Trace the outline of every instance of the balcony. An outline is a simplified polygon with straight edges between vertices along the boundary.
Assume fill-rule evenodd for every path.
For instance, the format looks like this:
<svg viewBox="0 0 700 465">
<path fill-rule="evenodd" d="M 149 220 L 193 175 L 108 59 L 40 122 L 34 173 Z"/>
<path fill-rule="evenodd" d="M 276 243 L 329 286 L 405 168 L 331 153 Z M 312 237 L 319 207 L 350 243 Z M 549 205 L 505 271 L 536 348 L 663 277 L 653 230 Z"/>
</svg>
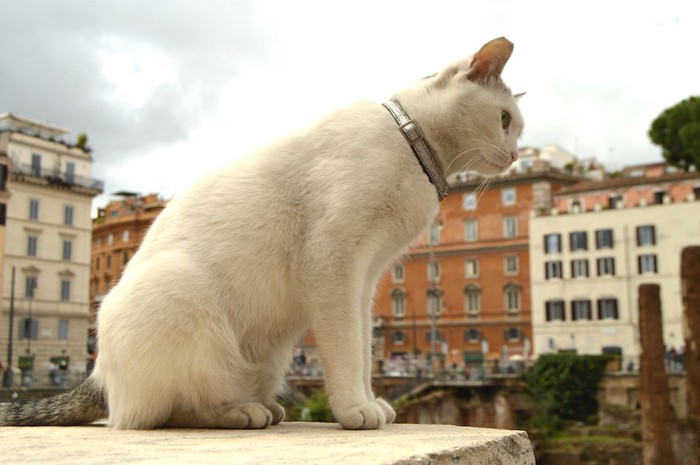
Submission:
<svg viewBox="0 0 700 465">
<path fill-rule="evenodd" d="M 104 190 L 104 182 L 101 180 L 79 176 L 66 172 L 55 169 L 50 169 L 37 167 L 27 164 L 13 164 L 11 168 L 11 173 L 14 179 L 22 180 L 27 178 L 46 181 L 48 184 L 68 188 L 73 188 L 73 187 L 85 189 L 92 191 L 96 194 L 101 194 Z"/>
</svg>

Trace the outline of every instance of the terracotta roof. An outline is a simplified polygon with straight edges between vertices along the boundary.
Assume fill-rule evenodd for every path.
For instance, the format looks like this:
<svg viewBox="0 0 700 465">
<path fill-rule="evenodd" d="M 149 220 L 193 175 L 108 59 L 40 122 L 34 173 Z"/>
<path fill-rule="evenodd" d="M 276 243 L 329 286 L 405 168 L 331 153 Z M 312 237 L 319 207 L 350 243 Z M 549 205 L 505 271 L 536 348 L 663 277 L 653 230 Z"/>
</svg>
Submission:
<svg viewBox="0 0 700 465">
<path fill-rule="evenodd" d="M 638 185 L 658 184 L 683 181 L 696 179 L 700 180 L 700 172 L 677 172 L 654 177 L 621 177 L 609 179 L 601 181 L 583 181 L 573 185 L 561 189 L 556 195 L 561 196 L 569 194 L 613 189 L 633 186 Z"/>
<path fill-rule="evenodd" d="M 517 172 L 507 175 L 497 176 L 492 179 L 479 176 L 470 177 L 466 182 L 462 182 L 458 179 L 454 179 L 449 182 L 450 189 L 455 190 L 478 186 L 486 182 L 491 186 L 500 186 L 529 182 L 542 179 L 547 179 L 559 181 L 563 183 L 570 184 L 576 183 L 582 179 L 580 176 L 573 175 L 554 169 L 547 170 L 531 170 L 524 172 Z"/>
</svg>

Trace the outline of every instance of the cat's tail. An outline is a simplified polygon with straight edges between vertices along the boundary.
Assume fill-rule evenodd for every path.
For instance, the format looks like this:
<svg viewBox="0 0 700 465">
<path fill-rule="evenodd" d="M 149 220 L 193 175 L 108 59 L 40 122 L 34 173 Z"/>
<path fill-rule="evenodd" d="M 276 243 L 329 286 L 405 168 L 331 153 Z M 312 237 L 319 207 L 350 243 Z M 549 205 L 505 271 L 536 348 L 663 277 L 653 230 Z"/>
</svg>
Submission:
<svg viewBox="0 0 700 465">
<path fill-rule="evenodd" d="M 90 377 L 73 390 L 53 397 L 17 403 L 0 403 L 0 426 L 69 426 L 85 424 L 107 417 L 107 406 L 103 391 L 95 379 Z"/>
</svg>

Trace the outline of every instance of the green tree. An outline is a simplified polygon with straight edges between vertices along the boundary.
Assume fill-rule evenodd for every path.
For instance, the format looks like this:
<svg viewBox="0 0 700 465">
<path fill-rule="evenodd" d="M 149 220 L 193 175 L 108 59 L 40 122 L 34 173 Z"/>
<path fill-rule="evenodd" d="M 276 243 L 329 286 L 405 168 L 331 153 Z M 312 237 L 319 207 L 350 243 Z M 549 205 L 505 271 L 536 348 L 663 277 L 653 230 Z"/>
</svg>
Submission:
<svg viewBox="0 0 700 465">
<path fill-rule="evenodd" d="M 303 404 L 299 404 L 294 406 L 288 410 L 288 416 L 287 421 L 303 421 L 326 422 L 333 422 L 334 418 L 330 408 L 327 395 L 319 391 L 315 391 L 308 396 Z"/>
<path fill-rule="evenodd" d="M 602 378 L 605 366 L 609 358 L 601 355 L 577 355 L 573 353 L 542 354 L 535 364 L 524 376 L 535 405 L 532 421 L 532 426 L 545 430 L 550 430 L 554 431 L 560 429 L 564 420 L 575 420 L 589 422 L 594 419 L 598 409 L 597 396 L 598 384 Z"/>
<path fill-rule="evenodd" d="M 700 97 L 692 96 L 663 111 L 653 122 L 648 134 L 653 143 L 662 147 L 664 159 L 670 164 L 681 168 L 687 171 L 692 167 L 700 170 Z"/>
</svg>

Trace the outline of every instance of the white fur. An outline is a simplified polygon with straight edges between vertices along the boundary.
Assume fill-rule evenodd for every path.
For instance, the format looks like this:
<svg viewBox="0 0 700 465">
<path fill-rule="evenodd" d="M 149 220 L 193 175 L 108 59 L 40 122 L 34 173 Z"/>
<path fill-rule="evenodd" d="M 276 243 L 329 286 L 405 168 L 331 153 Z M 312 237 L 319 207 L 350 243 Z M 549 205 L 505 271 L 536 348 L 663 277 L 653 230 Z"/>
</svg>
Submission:
<svg viewBox="0 0 700 465">
<path fill-rule="evenodd" d="M 283 410 L 273 402 L 283 387 L 294 344 L 308 326 L 314 330 L 325 371 L 327 390 L 335 417 L 346 429 L 378 428 L 395 418 L 390 406 L 371 392 L 371 300 L 377 281 L 387 266 L 428 226 L 438 209 L 437 195 L 388 111 L 377 103 L 360 103 L 332 114 L 307 131 L 286 138 L 206 176 L 181 195 L 176 196 L 156 220 L 119 282 L 104 300 L 99 313 L 99 354 L 94 377 L 107 393 L 110 426 L 122 429 L 154 428 L 163 425 L 235 428 L 260 428 L 282 420 Z M 490 175 L 510 166 L 523 123 L 510 91 L 479 85 L 467 79 L 469 59 L 394 96 L 423 131 L 447 175 L 468 166 Z M 512 114 L 513 122 L 506 132 L 500 125 L 503 108 Z"/>
</svg>

